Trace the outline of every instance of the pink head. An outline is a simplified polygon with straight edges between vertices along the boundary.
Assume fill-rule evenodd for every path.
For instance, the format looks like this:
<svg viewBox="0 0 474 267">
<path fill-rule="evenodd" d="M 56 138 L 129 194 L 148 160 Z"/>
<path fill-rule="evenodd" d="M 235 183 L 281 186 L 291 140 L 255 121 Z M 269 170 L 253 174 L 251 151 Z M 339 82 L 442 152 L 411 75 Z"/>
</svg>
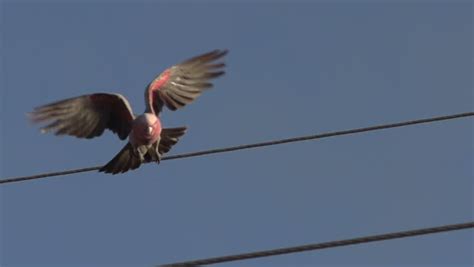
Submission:
<svg viewBox="0 0 474 267">
<path fill-rule="evenodd" d="M 132 144 L 140 145 L 145 144 L 151 144 L 158 140 L 160 136 L 162 128 L 161 123 L 158 117 L 151 113 L 144 113 L 136 118 L 133 123 L 132 127 L 132 131 L 130 136 L 130 140 Z"/>
</svg>

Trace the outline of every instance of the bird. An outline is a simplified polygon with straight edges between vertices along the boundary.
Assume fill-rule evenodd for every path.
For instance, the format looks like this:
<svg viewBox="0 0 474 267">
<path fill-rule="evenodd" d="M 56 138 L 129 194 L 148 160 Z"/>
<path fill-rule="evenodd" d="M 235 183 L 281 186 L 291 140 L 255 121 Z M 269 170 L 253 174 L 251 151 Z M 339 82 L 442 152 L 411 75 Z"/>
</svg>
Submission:
<svg viewBox="0 0 474 267">
<path fill-rule="evenodd" d="M 212 51 L 199 55 L 167 68 L 153 79 L 145 88 L 145 111 L 139 115 L 135 115 L 128 101 L 123 95 L 116 93 L 97 93 L 82 95 L 62 100 L 34 108 L 28 115 L 32 123 L 46 123 L 41 129 L 42 133 L 52 132 L 56 135 L 67 135 L 89 139 L 100 136 L 107 129 L 116 134 L 120 140 L 128 139 L 126 145 L 107 163 L 100 168 L 100 172 L 115 174 L 122 173 L 139 168 L 142 163 L 153 162 L 160 163 L 162 155 L 168 152 L 186 132 L 187 127 L 163 128 L 160 118 L 164 106 L 173 112 L 191 103 L 205 91 L 213 87 L 212 80 L 225 74 L 223 57 L 228 53 L 228 49 L 217 49 Z"/>
</svg>

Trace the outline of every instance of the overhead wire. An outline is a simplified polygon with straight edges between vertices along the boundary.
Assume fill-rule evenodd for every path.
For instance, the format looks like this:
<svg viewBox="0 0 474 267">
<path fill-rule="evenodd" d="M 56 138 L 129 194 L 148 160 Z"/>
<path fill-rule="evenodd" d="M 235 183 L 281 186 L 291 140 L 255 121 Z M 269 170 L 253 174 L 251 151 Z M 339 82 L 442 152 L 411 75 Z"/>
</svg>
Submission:
<svg viewBox="0 0 474 267">
<path fill-rule="evenodd" d="M 289 143 L 326 138 L 330 137 L 354 134 L 359 133 L 407 126 L 455 119 L 474 116 L 474 112 L 465 112 L 456 114 L 419 119 L 400 122 L 353 129 L 310 135 L 296 137 L 249 144 L 240 145 L 221 148 L 212 149 L 186 153 L 163 157 L 162 160 L 171 160 L 187 158 L 213 154 L 229 152 L 240 150 L 263 147 Z M 92 167 L 45 173 L 34 175 L 5 178 L 0 180 L 0 184 L 6 184 L 10 183 L 36 179 L 80 173 L 98 170 L 103 166 L 94 166 Z"/>
<path fill-rule="evenodd" d="M 474 228 L 474 221 L 464 223 L 445 225 L 441 226 L 404 231 L 387 233 L 340 240 L 290 247 L 279 248 L 270 250 L 265 250 L 247 253 L 237 254 L 218 257 L 186 261 L 160 265 L 162 267 L 186 267 L 208 265 L 234 261 L 238 261 L 266 257 L 274 256 L 293 253 L 298 253 L 307 251 L 325 249 L 351 245 L 387 240 L 392 239 L 397 239 L 416 236 L 425 235 L 443 232 Z"/>
</svg>

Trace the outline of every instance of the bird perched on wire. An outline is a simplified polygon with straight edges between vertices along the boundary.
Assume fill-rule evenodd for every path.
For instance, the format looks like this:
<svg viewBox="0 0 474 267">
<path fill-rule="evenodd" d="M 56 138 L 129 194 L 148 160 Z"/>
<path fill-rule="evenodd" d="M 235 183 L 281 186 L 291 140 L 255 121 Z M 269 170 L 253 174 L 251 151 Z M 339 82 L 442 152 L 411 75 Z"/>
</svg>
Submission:
<svg viewBox="0 0 474 267">
<path fill-rule="evenodd" d="M 115 174 L 138 168 L 143 162 L 160 162 L 161 156 L 169 151 L 185 133 L 187 127 L 167 128 L 162 128 L 159 116 L 164 106 L 174 111 L 192 102 L 207 89 L 213 86 L 211 80 L 224 74 L 225 64 L 220 60 L 227 54 L 227 50 L 215 50 L 192 58 L 168 68 L 150 82 L 145 91 L 145 100 L 146 108 L 143 114 L 135 116 L 126 98 L 119 94 L 101 93 L 89 94 L 63 100 L 35 108 L 29 115 L 33 122 L 49 122 L 41 129 L 42 133 L 53 132 L 57 135 L 69 135 L 88 139 L 102 135 L 105 129 L 112 130 L 122 141 L 128 137 L 129 141 L 117 155 L 98 171 Z"/>
</svg>

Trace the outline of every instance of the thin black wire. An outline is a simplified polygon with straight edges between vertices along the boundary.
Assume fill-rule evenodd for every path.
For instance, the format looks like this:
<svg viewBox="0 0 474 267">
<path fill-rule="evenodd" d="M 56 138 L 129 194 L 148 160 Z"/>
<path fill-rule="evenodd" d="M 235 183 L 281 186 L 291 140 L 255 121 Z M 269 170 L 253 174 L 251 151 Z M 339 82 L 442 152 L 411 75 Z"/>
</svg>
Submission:
<svg viewBox="0 0 474 267">
<path fill-rule="evenodd" d="M 474 116 L 474 112 L 466 112 L 457 114 L 420 119 L 401 122 L 354 129 L 338 131 L 312 135 L 277 140 L 229 147 L 206 150 L 163 157 L 162 160 L 171 160 L 187 158 L 220 153 L 269 146 L 302 141 L 318 139 L 337 136 L 380 130 L 384 129 L 400 127 L 418 124 L 429 123 L 437 121 L 441 121 L 473 116 Z M 103 166 L 90 167 L 56 172 L 45 173 L 36 175 L 15 177 L 3 179 L 0 180 L 0 184 L 4 184 L 9 183 L 43 178 L 57 176 L 93 171 L 101 168 Z"/>
<path fill-rule="evenodd" d="M 360 237 L 356 238 L 333 241 L 292 247 L 288 247 L 241 254 L 230 255 L 226 256 L 196 260 L 160 265 L 162 267 L 184 267 L 206 265 L 235 261 L 280 255 L 315 250 L 345 246 L 371 242 L 410 237 L 457 230 L 470 228 L 474 228 L 474 221 L 465 223 L 446 225 L 442 226 L 405 231 L 388 233 L 384 234 Z"/>
</svg>

